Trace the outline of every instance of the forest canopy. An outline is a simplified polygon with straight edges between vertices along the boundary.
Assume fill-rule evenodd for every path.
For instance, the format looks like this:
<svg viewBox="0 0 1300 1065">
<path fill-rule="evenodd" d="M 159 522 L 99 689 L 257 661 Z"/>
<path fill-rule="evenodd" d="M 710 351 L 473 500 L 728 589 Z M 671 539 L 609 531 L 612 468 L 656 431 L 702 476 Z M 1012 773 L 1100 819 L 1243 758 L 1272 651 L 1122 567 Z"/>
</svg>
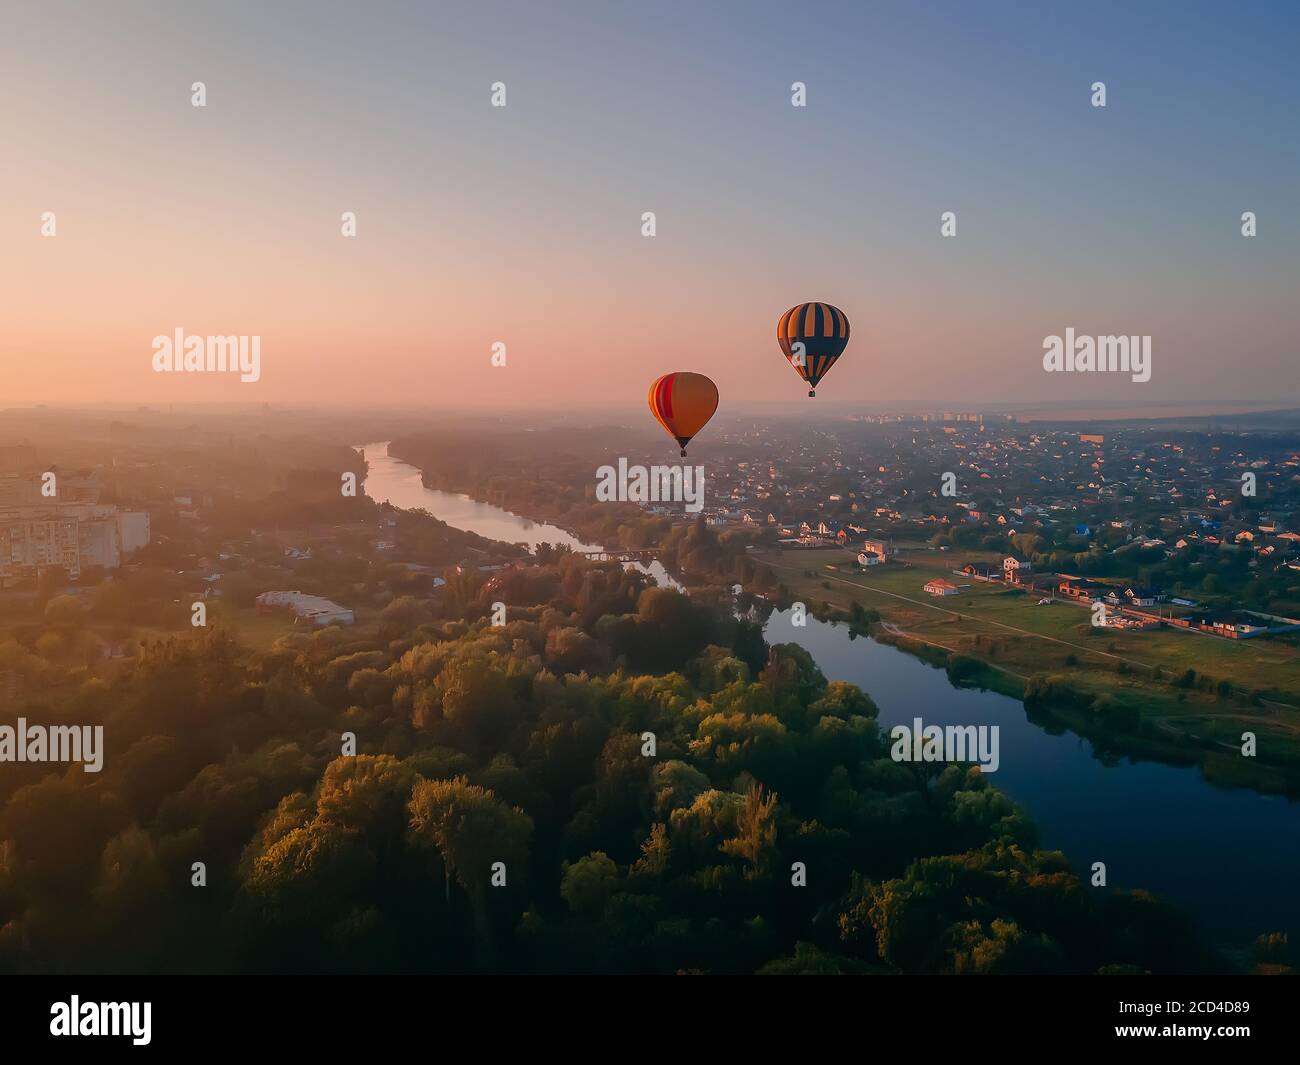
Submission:
<svg viewBox="0 0 1300 1065">
<path fill-rule="evenodd" d="M 1009 972 L 1194 971 L 1211 966 L 1183 914 L 1143 892 L 1093 891 L 1057 853 L 1039 849 L 1033 824 L 973 766 L 893 763 L 871 697 L 849 684 L 828 681 L 802 647 L 764 642 L 760 621 L 660 587 L 631 569 L 550 551 L 531 565 L 449 581 L 439 602 L 393 600 L 374 632 L 333 628 L 283 636 L 270 651 L 252 652 L 220 629 L 146 643 L 134 667 L 111 682 L 89 679 L 69 699 L 26 706 L 26 715 L 105 726 L 104 772 L 11 766 L 0 791 L 0 969 L 5 971 L 316 972 Z M 492 625 L 492 602 L 509 604 L 506 624 Z"/>
</svg>

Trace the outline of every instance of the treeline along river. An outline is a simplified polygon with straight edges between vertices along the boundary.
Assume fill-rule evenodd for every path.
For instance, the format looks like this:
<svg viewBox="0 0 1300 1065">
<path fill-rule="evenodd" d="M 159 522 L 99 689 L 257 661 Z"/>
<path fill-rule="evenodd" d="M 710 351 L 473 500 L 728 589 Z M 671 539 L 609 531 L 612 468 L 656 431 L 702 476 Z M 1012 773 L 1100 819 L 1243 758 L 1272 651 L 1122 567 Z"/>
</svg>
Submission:
<svg viewBox="0 0 1300 1065">
<path fill-rule="evenodd" d="M 789 612 L 773 611 L 764 628 L 769 643 L 796 642 L 809 651 L 828 678 L 856 683 L 877 702 L 884 729 L 921 718 L 926 725 L 971 724 L 1000 726 L 1000 766 L 991 779 L 1037 822 L 1043 846 L 1061 850 L 1087 880 L 1093 862 L 1105 862 L 1110 887 L 1145 888 L 1169 898 L 1193 914 L 1210 940 L 1228 946 L 1245 946 L 1258 934 L 1271 931 L 1300 932 L 1300 803 L 1239 788 L 1231 789 L 1210 784 L 1197 769 L 1094 755 L 1092 743 L 1071 733 L 1055 734 L 1029 720 L 1021 701 L 997 693 L 953 687 L 946 672 L 892 646 L 849 634 L 849 628 L 808 618 L 805 626 L 793 626 Z M 426 489 L 417 468 L 387 455 L 386 443 L 362 445 L 369 467 L 364 492 L 374 500 L 407 509 L 422 508 L 451 526 L 506 542 L 563 544 L 578 550 L 599 550 L 557 527 L 532 521 L 464 495 Z M 662 582 L 672 581 L 657 562 L 646 569 Z"/>
</svg>

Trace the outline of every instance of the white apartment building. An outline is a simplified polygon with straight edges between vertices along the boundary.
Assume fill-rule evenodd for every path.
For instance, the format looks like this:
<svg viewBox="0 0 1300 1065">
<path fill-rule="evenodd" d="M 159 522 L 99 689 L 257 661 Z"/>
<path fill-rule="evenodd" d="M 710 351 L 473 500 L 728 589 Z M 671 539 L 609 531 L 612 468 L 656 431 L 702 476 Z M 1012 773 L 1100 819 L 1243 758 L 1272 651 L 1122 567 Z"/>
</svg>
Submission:
<svg viewBox="0 0 1300 1065">
<path fill-rule="evenodd" d="M 49 568 L 63 568 L 71 579 L 77 579 L 85 567 L 117 568 L 125 558 L 147 545 L 151 539 L 150 518 L 147 512 L 121 511 L 115 505 L 99 504 L 99 480 L 95 474 L 59 472 L 53 482 L 55 494 L 47 497 L 42 490 L 42 475 L 0 475 L 0 586 L 38 576 Z"/>
</svg>

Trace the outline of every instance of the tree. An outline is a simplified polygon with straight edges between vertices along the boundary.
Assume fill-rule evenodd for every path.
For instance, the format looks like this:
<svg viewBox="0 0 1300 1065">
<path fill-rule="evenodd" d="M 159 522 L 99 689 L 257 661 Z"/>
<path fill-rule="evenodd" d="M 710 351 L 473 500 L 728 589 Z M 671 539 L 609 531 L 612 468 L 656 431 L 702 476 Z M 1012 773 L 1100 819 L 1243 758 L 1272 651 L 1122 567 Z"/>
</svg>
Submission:
<svg viewBox="0 0 1300 1065">
<path fill-rule="evenodd" d="M 1043 545 L 1043 540 L 1041 536 L 1033 533 L 1015 533 L 1010 537 L 1010 541 L 1018 553 L 1025 558 L 1032 560 L 1033 556 L 1040 551 Z"/>
<path fill-rule="evenodd" d="M 686 596 L 674 589 L 652 588 L 642 592 L 638 601 L 637 614 L 636 644 L 629 650 L 633 660 L 645 668 L 666 670 L 678 668 L 701 650 L 707 641 L 708 625 L 706 614 Z"/>
<path fill-rule="evenodd" d="M 516 708 L 514 691 L 507 678 L 486 656 L 454 660 L 439 675 L 436 686 L 441 695 L 442 717 L 468 734 L 486 742 L 492 741 L 514 719 Z"/>
<path fill-rule="evenodd" d="M 293 935 L 308 934 L 335 921 L 353 899 L 369 892 L 374 876 L 374 857 L 352 833 L 318 819 L 292 829 L 255 857 L 244 886 L 260 922 Z"/>
<path fill-rule="evenodd" d="M 317 801 L 317 815 L 320 820 L 355 832 L 374 846 L 399 836 L 405 825 L 406 804 L 415 778 L 414 770 L 391 755 L 337 757 L 326 767 Z"/>
<path fill-rule="evenodd" d="M 847 720 L 857 716 L 875 719 L 880 711 L 874 701 L 854 684 L 842 681 L 831 681 L 823 693 L 809 706 L 809 717 L 815 720 L 823 716 L 831 716 Z"/>
<path fill-rule="evenodd" d="M 660 876 L 666 871 L 671 851 L 666 825 L 660 821 L 651 826 L 650 834 L 641 844 L 642 857 L 637 860 L 632 867 L 631 872 L 636 875 L 653 876 Z"/>
<path fill-rule="evenodd" d="M 759 675 L 759 682 L 769 690 L 776 706 L 776 716 L 787 724 L 798 724 L 805 718 L 807 707 L 827 688 L 827 680 L 807 650 L 796 644 L 776 644 L 771 647 L 767 664 Z"/>
<path fill-rule="evenodd" d="M 45 607 L 44 614 L 46 619 L 51 625 L 68 630 L 74 630 L 80 627 L 85 619 L 86 611 L 80 602 L 74 597 L 67 595 L 60 595 L 49 600 Z"/>
<path fill-rule="evenodd" d="M 170 937 L 176 934 L 178 913 L 173 895 L 175 879 L 169 878 L 150 836 L 137 825 L 132 825 L 108 842 L 101 857 L 99 874 L 92 895 L 95 919 L 107 928 L 114 944 L 114 963 L 124 969 L 155 966 Z"/>
<path fill-rule="evenodd" d="M 994 918 L 986 929 L 976 919 L 955 926 L 948 932 L 952 938 L 953 972 L 957 974 L 1048 974 L 1068 971 L 1068 966 L 1058 946 L 1047 935 L 1027 933 L 1014 922 Z"/>
<path fill-rule="evenodd" d="M 745 875 L 751 879 L 761 878 L 768 872 L 774 850 L 777 831 L 775 820 L 777 797 L 775 793 L 766 793 L 762 784 L 753 784 L 746 792 L 744 802 L 738 811 L 735 836 L 721 843 L 720 850 L 724 853 L 741 858 L 749 865 Z"/>
<path fill-rule="evenodd" d="M 697 769 L 680 760 L 670 759 L 655 767 L 653 774 L 654 804 L 657 814 L 667 815 L 677 808 L 688 806 L 701 794 L 710 788 L 709 778 Z"/>
<path fill-rule="evenodd" d="M 598 917 L 607 899 L 618 886 L 618 872 L 616 863 L 603 852 L 596 851 L 572 863 L 564 863 L 560 888 L 560 893 L 574 913 Z"/>
<path fill-rule="evenodd" d="M 489 912 L 489 897 L 494 863 L 504 863 L 510 884 L 519 885 L 525 876 L 533 831 L 533 820 L 517 808 L 500 803 L 492 792 L 472 784 L 464 776 L 449 780 L 421 780 L 414 786 L 408 806 L 410 833 L 415 844 L 435 847 L 442 859 L 448 900 L 453 877 L 470 898 L 479 935 L 479 948 L 489 957 L 493 951 L 493 935 Z"/>
<path fill-rule="evenodd" d="M 793 955 L 768 962 L 757 971 L 759 975 L 863 975 L 878 971 L 864 963 L 844 956 L 831 954 L 810 943 L 802 942 L 796 943 Z"/>
<path fill-rule="evenodd" d="M 745 619 L 739 619 L 736 624 L 736 633 L 732 645 L 733 654 L 748 666 L 752 675 L 757 675 L 766 663 L 768 651 L 764 637 L 762 624 Z M 767 572 L 765 568 L 759 572 Z"/>
<path fill-rule="evenodd" d="M 940 915 L 940 904 L 932 885 L 916 881 L 910 870 L 908 878 L 892 880 L 870 889 L 869 917 L 876 934 L 876 948 L 880 957 L 901 968 L 916 970 L 927 967 L 936 951 L 935 935 Z"/>
<path fill-rule="evenodd" d="M 392 639 L 402 635 L 433 618 L 432 603 L 409 596 L 400 596 L 388 604 L 380 614 L 380 638 Z"/>
<path fill-rule="evenodd" d="M 64 651 L 66 646 L 64 638 L 57 631 L 47 631 L 36 640 L 35 648 L 38 654 L 45 659 L 55 659 Z"/>
<path fill-rule="evenodd" d="M 546 639 L 545 655 L 548 666 L 561 673 L 598 673 L 608 669 L 610 660 L 608 649 L 603 645 L 576 627 L 563 627 L 551 630 Z"/>
</svg>

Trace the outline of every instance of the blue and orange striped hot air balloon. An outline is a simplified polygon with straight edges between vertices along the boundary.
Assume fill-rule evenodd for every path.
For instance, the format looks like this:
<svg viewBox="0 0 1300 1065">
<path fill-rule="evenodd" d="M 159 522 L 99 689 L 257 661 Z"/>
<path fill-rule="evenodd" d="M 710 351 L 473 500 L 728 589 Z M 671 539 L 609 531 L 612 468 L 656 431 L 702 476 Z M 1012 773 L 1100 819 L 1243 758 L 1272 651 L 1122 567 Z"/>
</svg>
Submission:
<svg viewBox="0 0 1300 1065">
<path fill-rule="evenodd" d="M 649 390 L 648 401 L 651 412 L 664 429 L 679 442 L 682 457 L 686 457 L 686 446 L 713 416 L 719 401 L 719 394 L 715 384 L 707 376 L 685 371 L 666 374 L 654 381 Z"/>
<path fill-rule="evenodd" d="M 809 397 L 815 397 L 815 387 L 843 353 L 849 338 L 849 323 L 845 313 L 827 303 L 809 302 L 796 305 L 783 314 L 778 322 L 777 337 L 781 349 L 794 369 L 809 385 Z"/>
</svg>

